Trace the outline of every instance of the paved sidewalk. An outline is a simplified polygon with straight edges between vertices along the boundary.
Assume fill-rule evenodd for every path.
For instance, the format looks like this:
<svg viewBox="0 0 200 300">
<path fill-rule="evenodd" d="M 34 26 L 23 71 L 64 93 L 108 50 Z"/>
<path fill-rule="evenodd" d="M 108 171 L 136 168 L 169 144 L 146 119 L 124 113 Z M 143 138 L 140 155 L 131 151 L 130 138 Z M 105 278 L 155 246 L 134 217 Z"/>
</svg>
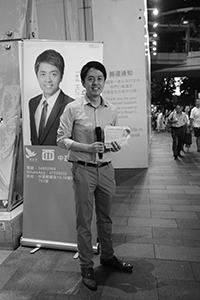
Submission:
<svg viewBox="0 0 200 300">
<path fill-rule="evenodd" d="M 117 192 L 112 211 L 114 225 L 113 230 L 113 238 L 116 255 L 133 263 L 133 272 L 128 274 L 106 268 L 99 265 L 99 255 L 95 254 L 95 270 L 98 281 L 98 289 L 95 293 L 87 289 L 81 282 L 78 260 L 73 258 L 74 252 L 46 249 L 41 249 L 34 254 L 30 254 L 31 247 L 20 247 L 5 258 L 0 266 L 0 300 L 62 300 L 66 299 L 83 300 L 166 300 L 200 300 L 200 153 L 196 152 L 195 139 L 189 153 L 185 153 L 183 158 L 174 161 L 171 149 L 171 138 L 168 132 L 157 133 L 153 132 L 149 162 L 149 168 L 144 170 L 116 170 Z"/>
</svg>

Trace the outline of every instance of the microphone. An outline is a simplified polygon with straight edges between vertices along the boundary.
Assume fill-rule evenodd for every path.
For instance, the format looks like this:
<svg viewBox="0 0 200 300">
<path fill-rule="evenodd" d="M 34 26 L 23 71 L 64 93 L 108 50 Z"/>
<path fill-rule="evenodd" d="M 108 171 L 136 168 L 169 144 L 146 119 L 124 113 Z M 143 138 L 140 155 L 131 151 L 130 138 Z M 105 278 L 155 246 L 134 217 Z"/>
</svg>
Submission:
<svg viewBox="0 0 200 300">
<path fill-rule="evenodd" d="M 95 132 L 97 137 L 97 141 L 99 142 L 103 142 L 102 139 L 102 131 L 100 126 L 95 128 Z M 99 159 L 102 159 L 103 157 L 103 153 L 98 153 Z"/>
</svg>

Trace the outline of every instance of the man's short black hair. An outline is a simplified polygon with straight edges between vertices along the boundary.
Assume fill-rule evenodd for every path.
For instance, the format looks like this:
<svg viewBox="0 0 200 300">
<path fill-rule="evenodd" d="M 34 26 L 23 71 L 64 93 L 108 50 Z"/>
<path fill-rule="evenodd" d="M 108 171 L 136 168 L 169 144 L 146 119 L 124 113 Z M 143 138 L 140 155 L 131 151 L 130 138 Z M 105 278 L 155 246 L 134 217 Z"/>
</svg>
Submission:
<svg viewBox="0 0 200 300">
<path fill-rule="evenodd" d="M 107 73 L 105 68 L 103 64 L 97 61 L 90 61 L 82 67 L 80 75 L 81 77 L 81 81 L 84 82 L 87 75 L 88 71 L 92 68 L 96 69 L 102 72 L 105 80 L 106 80 L 107 76 Z"/>
<path fill-rule="evenodd" d="M 61 78 L 63 77 L 65 64 L 62 55 L 58 52 L 52 49 L 48 49 L 43 52 L 36 58 L 35 65 L 35 71 L 36 75 L 37 75 L 39 67 L 41 63 L 47 63 L 52 65 L 58 68 L 61 73 Z"/>
</svg>

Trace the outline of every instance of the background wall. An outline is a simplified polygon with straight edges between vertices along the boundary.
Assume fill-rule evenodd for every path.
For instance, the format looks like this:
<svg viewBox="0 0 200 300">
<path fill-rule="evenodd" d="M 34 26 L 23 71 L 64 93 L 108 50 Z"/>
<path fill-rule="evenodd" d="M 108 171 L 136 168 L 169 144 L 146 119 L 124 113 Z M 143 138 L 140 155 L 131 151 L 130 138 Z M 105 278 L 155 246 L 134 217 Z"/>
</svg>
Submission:
<svg viewBox="0 0 200 300">
<path fill-rule="evenodd" d="M 91 4 L 91 0 L 33 0 L 29 0 L 30 4 L 29 18 L 32 22 L 27 22 L 29 29 L 29 38 L 49 39 L 58 40 L 69 40 L 76 41 L 78 40 L 83 41 L 88 40 L 93 41 L 92 11 Z"/>
<path fill-rule="evenodd" d="M 146 75 L 147 67 L 147 59 L 145 51 L 145 26 L 146 22 L 145 15 L 146 8 L 145 1 L 137 0 L 100 0 L 92 0 L 94 36 L 94 41 L 102 41 L 104 44 L 104 63 L 108 71 L 108 78 L 105 90 L 103 94 L 105 98 L 117 106 L 119 117 L 119 125 L 128 125 L 131 129 L 131 137 L 129 146 L 125 147 L 118 153 L 113 155 L 114 165 L 117 168 L 143 168 L 148 167 L 148 109 L 147 93 L 149 82 Z"/>
<path fill-rule="evenodd" d="M 12 41 L 18 39 L 35 39 L 85 41 L 103 42 L 104 46 L 104 56 L 103 61 L 107 69 L 109 77 L 105 88 L 104 97 L 115 104 L 118 108 L 119 114 L 119 125 L 128 125 L 132 130 L 130 145 L 114 156 L 114 166 L 117 168 L 142 168 L 148 166 L 149 109 L 148 97 L 149 91 L 149 87 L 148 60 L 145 51 L 145 31 L 146 1 L 144 0 L 67 0 L 18 0 L 14 1 L 10 0 L 1 0 L 0 7 L 0 37 L 1 45 L 0 50 L 2 54 L 0 64 L 0 91 L 1 95 L 0 104 L 0 117 L 4 116 L 4 122 L 0 125 L 1 137 L 5 136 L 11 121 L 7 122 L 5 118 L 5 102 L 8 98 L 3 96 L 16 85 L 18 86 L 18 91 L 15 87 L 16 94 L 12 94 L 12 102 L 15 107 L 20 102 L 19 83 L 19 78 L 10 78 L 8 65 L 4 65 L 7 60 L 12 66 L 10 67 L 19 70 L 19 63 L 16 50 L 13 53 Z M 7 198 L 8 192 L 13 152 L 10 151 L 9 166 L 4 167 L 4 174 L 0 175 L 1 184 L 4 196 L 0 197 Z M 1 138 L 0 143 L 0 163 L 5 166 L 5 140 Z M 14 137 L 18 130 L 16 122 L 12 124 L 12 133 Z M 14 138 L 10 140 L 10 149 L 14 146 Z M 6 175 L 6 189 L 4 183 Z"/>
<path fill-rule="evenodd" d="M 8 209 L 8 198 L 13 196 L 13 191 L 16 187 L 13 181 L 10 188 L 10 180 L 17 181 L 15 163 L 17 167 L 22 162 L 16 161 L 16 146 L 20 144 L 17 143 L 17 138 L 20 128 L 20 115 L 21 111 L 20 106 L 20 86 L 19 71 L 18 48 L 16 39 L 26 38 L 26 18 L 27 14 L 28 0 L 19 0 L 15 1 L 11 0 L 1 0 L 0 3 L 0 119 L 0 187 L 0 209 Z M 20 190 L 21 193 L 22 188 Z"/>
</svg>

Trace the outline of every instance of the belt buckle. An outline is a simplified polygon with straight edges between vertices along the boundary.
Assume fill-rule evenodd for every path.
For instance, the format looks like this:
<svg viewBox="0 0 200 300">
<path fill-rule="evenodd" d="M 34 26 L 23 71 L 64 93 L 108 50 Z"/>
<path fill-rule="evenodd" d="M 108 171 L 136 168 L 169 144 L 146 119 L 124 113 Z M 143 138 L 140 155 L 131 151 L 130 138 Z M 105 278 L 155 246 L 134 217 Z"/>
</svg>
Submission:
<svg viewBox="0 0 200 300">
<path fill-rule="evenodd" d="M 102 162 L 98 161 L 97 163 L 97 167 L 100 167 L 102 164 Z"/>
</svg>

